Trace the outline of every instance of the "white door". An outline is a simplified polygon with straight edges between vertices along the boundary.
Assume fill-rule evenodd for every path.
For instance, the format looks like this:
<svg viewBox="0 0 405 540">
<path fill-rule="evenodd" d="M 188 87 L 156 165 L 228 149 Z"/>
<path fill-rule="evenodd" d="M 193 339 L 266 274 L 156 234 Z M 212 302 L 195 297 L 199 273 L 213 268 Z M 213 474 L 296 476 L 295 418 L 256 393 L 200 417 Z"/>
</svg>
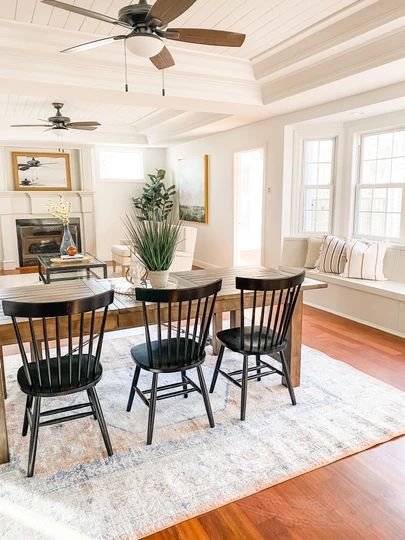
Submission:
<svg viewBox="0 0 405 540">
<path fill-rule="evenodd" d="M 260 265 L 262 261 L 263 188 L 264 156 L 264 152 L 262 148 L 252 150 L 239 152 L 234 155 L 234 189 L 235 211 L 235 237 L 234 264 L 238 266 L 251 265 Z"/>
</svg>

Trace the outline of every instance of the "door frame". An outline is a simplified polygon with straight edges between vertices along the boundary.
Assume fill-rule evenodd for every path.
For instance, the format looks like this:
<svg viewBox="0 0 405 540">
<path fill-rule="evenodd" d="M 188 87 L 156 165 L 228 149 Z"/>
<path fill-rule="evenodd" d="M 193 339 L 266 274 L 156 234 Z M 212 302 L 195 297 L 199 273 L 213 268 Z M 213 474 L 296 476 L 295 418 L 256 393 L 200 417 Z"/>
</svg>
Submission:
<svg viewBox="0 0 405 540">
<path fill-rule="evenodd" d="M 238 171 L 237 158 L 238 154 L 252 152 L 260 149 L 262 153 L 262 205 L 261 228 L 261 239 L 260 252 L 261 250 L 260 264 L 263 265 L 265 257 L 264 248 L 264 239 L 266 227 L 265 213 L 266 203 L 266 195 L 267 191 L 266 186 L 266 144 L 258 145 L 234 151 L 233 156 L 233 265 L 237 266 L 238 246 L 238 226 L 237 222 L 238 210 L 238 205 L 237 178 L 236 176 Z"/>
</svg>

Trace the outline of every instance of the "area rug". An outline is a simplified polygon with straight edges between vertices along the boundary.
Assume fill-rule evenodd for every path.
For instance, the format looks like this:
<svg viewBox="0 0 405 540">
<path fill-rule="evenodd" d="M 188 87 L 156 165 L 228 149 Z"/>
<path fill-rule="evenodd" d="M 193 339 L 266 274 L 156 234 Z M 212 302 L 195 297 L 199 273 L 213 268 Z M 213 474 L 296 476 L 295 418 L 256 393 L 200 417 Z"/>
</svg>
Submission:
<svg viewBox="0 0 405 540">
<path fill-rule="evenodd" d="M 287 389 L 280 384 L 280 376 L 274 375 L 249 384 L 246 422 L 239 422 L 239 390 L 220 377 L 211 400 L 217 426 L 213 429 L 209 428 L 201 396 L 194 392 L 187 400 L 182 397 L 158 402 L 153 446 L 146 446 L 147 407 L 136 396 L 132 412 L 127 414 L 125 410 L 133 369 L 128 349 L 144 339 L 138 332 L 133 335 L 110 336 L 105 343 L 103 356 L 104 376 L 98 387 L 99 397 L 104 410 L 115 454 L 107 460 L 97 424 L 92 418 L 40 429 L 35 476 L 31 479 L 26 478 L 28 439 L 20 437 L 25 398 L 18 388 L 15 378 L 19 358 L 6 358 L 7 381 L 9 394 L 7 401 L 11 462 L 0 467 L 0 536 L 3 540 L 27 538 L 106 539 L 136 539 L 184 520 L 388 440 L 405 432 L 405 394 L 313 349 L 303 347 L 302 384 L 296 391 L 298 406 L 291 406 Z M 238 355 L 227 352 L 223 365 L 230 369 L 241 364 Z M 216 358 L 208 355 L 204 370 L 207 380 L 211 380 Z M 52 402 L 51 407 L 65 405 L 84 398 L 75 396 Z M 142 374 L 140 384 L 148 388 L 149 375 Z M 176 374 L 165 379 L 172 383 Z"/>
</svg>

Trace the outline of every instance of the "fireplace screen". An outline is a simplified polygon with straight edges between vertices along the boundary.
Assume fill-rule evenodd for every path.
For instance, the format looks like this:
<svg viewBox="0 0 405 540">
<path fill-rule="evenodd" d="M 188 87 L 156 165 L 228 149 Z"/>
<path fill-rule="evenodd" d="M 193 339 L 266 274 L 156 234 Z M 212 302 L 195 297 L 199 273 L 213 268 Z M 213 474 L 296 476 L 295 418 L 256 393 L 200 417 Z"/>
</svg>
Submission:
<svg viewBox="0 0 405 540">
<path fill-rule="evenodd" d="M 20 267 L 37 265 L 37 255 L 51 255 L 58 254 L 62 237 L 63 227 L 59 220 L 55 219 L 22 219 L 16 221 L 19 257 Z M 70 229 L 75 243 L 79 251 L 81 251 L 80 218 L 71 218 L 70 225 Z"/>
</svg>

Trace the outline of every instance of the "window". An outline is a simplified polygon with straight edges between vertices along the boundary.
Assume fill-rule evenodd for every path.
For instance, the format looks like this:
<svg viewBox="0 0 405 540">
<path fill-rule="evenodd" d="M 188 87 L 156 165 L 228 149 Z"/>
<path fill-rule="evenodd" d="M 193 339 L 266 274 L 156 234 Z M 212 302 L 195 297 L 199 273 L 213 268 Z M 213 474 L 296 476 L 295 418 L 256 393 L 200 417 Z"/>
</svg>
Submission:
<svg viewBox="0 0 405 540">
<path fill-rule="evenodd" d="M 405 129 L 368 135 L 362 135 L 360 143 L 360 150 L 359 169 L 356 198 L 355 235 L 379 238 L 397 239 L 401 238 L 401 220 L 403 208 L 402 202 L 403 192 L 405 185 Z"/>
<path fill-rule="evenodd" d="M 334 159 L 336 138 L 328 138 L 330 139 L 303 140 L 303 154 L 301 172 L 301 197 L 299 227 L 299 232 L 304 233 L 325 233 L 330 232 L 332 223 L 333 196 L 334 178 L 335 174 Z"/>
<path fill-rule="evenodd" d="M 113 180 L 130 181 L 143 180 L 144 176 L 143 165 L 143 153 L 137 150 L 124 148 L 104 148 L 99 150 L 98 154 L 99 172 L 99 178 L 102 180 Z"/>
</svg>

